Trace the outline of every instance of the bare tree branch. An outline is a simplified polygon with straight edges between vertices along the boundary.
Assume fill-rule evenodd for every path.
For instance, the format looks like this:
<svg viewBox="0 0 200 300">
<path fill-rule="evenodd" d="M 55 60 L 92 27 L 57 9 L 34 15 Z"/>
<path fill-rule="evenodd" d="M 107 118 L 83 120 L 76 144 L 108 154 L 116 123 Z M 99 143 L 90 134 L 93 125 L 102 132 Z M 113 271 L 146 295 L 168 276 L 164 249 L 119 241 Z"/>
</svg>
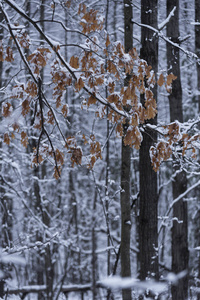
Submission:
<svg viewBox="0 0 200 300">
<path fill-rule="evenodd" d="M 200 64 L 200 58 L 194 53 L 185 49 L 179 45 L 180 44 L 174 42 L 164 35 L 163 32 L 158 29 L 156 29 L 153 27 L 149 25 L 139 23 L 133 20 L 132 21 L 133 23 L 141 27 L 144 27 L 149 29 L 155 32 L 158 36 L 159 37 L 168 43 L 169 43 L 180 50 L 181 51 L 185 54 L 188 58 L 195 59 L 198 64 Z"/>
<path fill-rule="evenodd" d="M 172 201 L 167 211 L 164 216 L 164 217 L 168 217 L 174 205 L 186 196 L 187 194 L 200 185 L 200 180 L 198 181 L 187 189 L 184 193 L 180 194 L 177 198 Z M 159 235 L 161 231 L 164 226 L 164 225 L 162 222 L 159 228 L 158 233 Z"/>
</svg>

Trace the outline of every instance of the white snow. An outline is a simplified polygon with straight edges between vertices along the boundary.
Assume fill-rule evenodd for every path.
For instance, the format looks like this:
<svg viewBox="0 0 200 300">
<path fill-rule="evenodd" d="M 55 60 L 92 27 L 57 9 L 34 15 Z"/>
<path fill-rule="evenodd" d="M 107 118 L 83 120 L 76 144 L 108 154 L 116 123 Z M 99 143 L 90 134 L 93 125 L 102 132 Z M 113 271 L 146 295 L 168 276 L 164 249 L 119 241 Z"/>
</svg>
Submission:
<svg viewBox="0 0 200 300">
<path fill-rule="evenodd" d="M 140 281 L 137 279 L 129 277 L 125 278 L 122 278 L 118 276 L 114 276 L 112 277 L 108 277 L 102 280 L 101 279 L 101 284 L 106 287 L 111 289 L 122 290 L 120 289 L 135 288 L 142 291 L 141 292 L 147 289 L 152 291 L 157 294 L 161 293 L 167 290 L 167 284 L 162 282 L 157 282 L 153 280 Z"/>
</svg>

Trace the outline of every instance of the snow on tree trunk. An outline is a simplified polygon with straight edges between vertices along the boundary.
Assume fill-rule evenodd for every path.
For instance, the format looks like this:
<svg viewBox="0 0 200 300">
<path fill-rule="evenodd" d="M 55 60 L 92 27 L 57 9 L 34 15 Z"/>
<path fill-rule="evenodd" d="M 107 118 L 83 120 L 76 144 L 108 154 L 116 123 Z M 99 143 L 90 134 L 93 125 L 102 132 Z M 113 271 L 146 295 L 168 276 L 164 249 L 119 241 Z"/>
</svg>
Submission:
<svg viewBox="0 0 200 300">
<path fill-rule="evenodd" d="M 131 220 L 130 189 L 130 163 L 131 149 L 129 145 L 125 145 L 124 141 L 124 137 L 122 137 L 122 143 L 121 166 L 121 250 L 120 248 L 121 254 L 121 277 L 131 277 L 130 252 L 130 242 L 131 224 Z M 124 30 L 125 36 L 124 34 L 125 53 L 132 49 L 133 45 L 133 39 L 132 10 L 132 6 L 130 0 L 124 0 Z M 131 289 L 124 289 L 122 292 L 122 296 L 123 300 L 131 300 Z M 124 133 L 127 130 L 126 123 L 123 127 Z M 128 85 L 128 76 L 125 82 L 125 86 Z"/>
<path fill-rule="evenodd" d="M 188 268 L 188 232 L 187 209 L 187 202 L 182 199 L 173 205 L 173 215 L 172 238 L 172 271 L 176 274 Z M 167 42 L 167 57 L 168 73 L 173 73 L 177 78 L 172 85 L 172 90 L 169 96 L 170 114 L 171 123 L 176 120 L 183 122 L 182 99 L 182 91 L 180 73 L 179 49 Z M 167 3 L 167 16 L 176 5 L 174 16 L 167 25 L 167 35 L 171 40 L 172 42 L 179 43 L 179 0 L 174 1 L 168 0 Z M 173 199 L 175 199 L 187 189 L 187 181 L 185 172 L 180 167 L 179 163 L 174 159 L 173 171 L 177 173 L 172 183 Z M 188 287 L 188 276 L 183 277 L 185 278 L 180 279 L 177 285 L 172 286 L 172 300 L 183 299 L 187 299 Z"/>
<path fill-rule="evenodd" d="M 195 0 L 195 22 L 199 23 L 199 25 L 195 25 L 195 51 L 199 58 L 200 58 L 200 2 L 199 0 Z M 197 64 L 197 80 L 198 94 L 198 98 L 199 112 L 200 110 L 200 66 L 198 62 Z"/>
<path fill-rule="evenodd" d="M 199 0 L 195 0 L 195 22 L 199 23 L 199 26 L 197 23 L 195 26 L 195 51 L 199 58 L 200 58 L 200 2 Z M 196 228 L 195 232 L 196 238 L 195 237 L 196 242 L 196 246 L 199 246 L 200 244 L 200 234 L 199 230 L 200 220 L 199 218 L 200 214 L 200 209 L 198 209 L 198 211 L 196 215 L 195 222 Z M 196 64 L 197 70 L 197 88 L 198 94 L 197 98 L 198 104 L 198 109 L 200 113 L 200 67 L 199 63 Z M 197 274 L 198 282 L 197 286 L 200 287 L 200 253 L 198 250 L 197 256 L 198 254 L 198 259 Z M 197 298 L 199 300 L 200 300 L 200 293 L 198 293 Z M 198 196 L 200 193 L 199 188 L 198 190 Z"/>
<path fill-rule="evenodd" d="M 140 176 L 140 199 L 139 232 L 139 248 L 140 270 L 140 279 L 144 280 L 148 277 L 152 277 L 158 278 L 158 257 L 157 248 L 158 244 L 157 223 L 157 203 L 158 199 L 157 190 L 157 174 L 152 168 L 149 152 L 150 148 L 157 139 L 157 134 L 146 130 L 143 135 L 143 141 L 140 148 L 140 160 L 139 164 Z M 158 67 L 158 39 L 152 30 L 142 26 L 141 31 L 141 39 L 142 47 L 140 53 L 141 58 L 145 59 L 152 68 L 156 75 Z M 150 1 L 146 0 L 141 0 L 141 23 L 149 25 L 157 29 L 157 0 Z M 153 90 L 155 100 L 157 97 L 157 89 L 156 86 Z M 152 120 L 150 120 L 151 124 L 157 124 L 157 119 L 156 117 Z M 141 102 L 144 103 L 144 97 L 142 94 L 141 98 Z"/>
</svg>

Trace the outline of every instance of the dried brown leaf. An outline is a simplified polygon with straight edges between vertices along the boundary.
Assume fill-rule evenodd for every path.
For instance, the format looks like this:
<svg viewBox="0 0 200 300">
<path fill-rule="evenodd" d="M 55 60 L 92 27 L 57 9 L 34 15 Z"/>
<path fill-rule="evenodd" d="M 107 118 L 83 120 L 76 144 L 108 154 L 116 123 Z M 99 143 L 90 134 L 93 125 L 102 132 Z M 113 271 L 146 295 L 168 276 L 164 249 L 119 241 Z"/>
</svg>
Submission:
<svg viewBox="0 0 200 300">
<path fill-rule="evenodd" d="M 69 63 L 72 68 L 77 69 L 79 68 L 79 58 L 77 57 L 73 56 L 70 58 L 70 62 Z"/>
<path fill-rule="evenodd" d="M 5 133 L 4 136 L 4 143 L 8 145 L 10 145 L 10 138 L 8 133 Z"/>
<path fill-rule="evenodd" d="M 21 143 L 26 149 L 28 145 L 28 137 L 26 133 L 27 132 L 22 131 L 21 134 Z"/>
<path fill-rule="evenodd" d="M 165 82 L 163 74 L 161 73 L 157 82 L 157 84 L 161 87 Z"/>
</svg>

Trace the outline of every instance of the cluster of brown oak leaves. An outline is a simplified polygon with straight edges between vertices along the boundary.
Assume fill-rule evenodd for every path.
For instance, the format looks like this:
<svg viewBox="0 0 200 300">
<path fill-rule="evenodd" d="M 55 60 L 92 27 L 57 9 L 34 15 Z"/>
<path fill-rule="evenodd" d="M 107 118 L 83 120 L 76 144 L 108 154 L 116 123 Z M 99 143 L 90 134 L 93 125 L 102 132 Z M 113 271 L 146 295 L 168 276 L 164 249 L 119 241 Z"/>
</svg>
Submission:
<svg viewBox="0 0 200 300">
<path fill-rule="evenodd" d="M 61 53 L 60 46 L 52 48 L 48 45 L 44 47 L 38 47 L 26 58 L 33 72 L 38 79 L 42 68 L 51 68 L 51 77 L 53 85 L 52 97 L 55 106 L 39 106 L 39 88 L 36 82 L 31 78 L 27 82 L 14 85 L 10 99 L 3 104 L 2 113 L 3 117 L 9 117 L 13 111 L 12 101 L 17 101 L 21 103 L 21 113 L 25 117 L 30 113 L 31 105 L 36 107 L 33 125 L 42 134 L 47 133 L 45 126 L 56 125 L 55 110 L 62 114 L 64 118 L 68 118 L 68 106 L 65 102 L 63 96 L 67 88 L 72 87 L 77 94 L 83 91 L 85 98 L 81 105 L 86 108 L 96 104 L 96 117 L 106 118 L 116 125 L 116 132 L 118 136 L 123 137 L 125 145 L 139 149 L 142 141 L 141 128 L 157 115 L 157 107 L 152 90 L 156 84 L 160 86 L 165 86 L 166 90 L 170 93 L 172 81 L 177 78 L 171 73 L 165 78 L 162 73 L 156 83 L 154 72 L 146 61 L 139 58 L 135 48 L 126 54 L 123 45 L 119 42 L 111 44 L 109 35 L 102 31 L 104 22 L 98 16 L 98 12 L 92 9 L 88 10 L 84 4 L 80 4 L 78 13 L 80 17 L 80 23 L 82 31 L 86 38 L 85 45 L 80 56 L 72 56 L 69 61 L 63 67 L 56 53 Z M 191 136 L 185 134 L 180 134 L 180 127 L 178 122 L 163 126 L 164 138 L 149 150 L 153 168 L 157 172 L 162 161 L 167 160 L 172 154 L 173 144 L 182 142 L 182 155 L 190 147 L 195 157 L 196 148 L 192 144 L 199 139 L 199 135 Z M 55 150 L 49 136 L 49 146 L 41 146 L 41 135 L 34 150 L 33 164 L 41 163 L 48 155 L 55 159 L 55 165 L 54 177 L 59 177 L 64 160 L 64 153 L 57 148 Z M 97 159 L 102 158 L 100 142 L 96 140 L 94 135 L 87 137 L 82 133 L 82 144 L 89 144 L 90 153 L 88 164 L 89 169 L 93 167 Z M 83 154 L 75 136 L 69 136 L 63 141 L 71 158 L 72 166 L 81 164 Z M 9 145 L 11 140 L 15 138 L 15 133 L 21 134 L 21 142 L 24 147 L 28 146 L 29 138 L 26 132 L 15 122 L 12 126 L 12 130 L 7 130 L 4 134 L 4 142 Z M 3 39 L 0 44 L 0 61 L 10 63 L 14 61 L 12 46 L 5 47 Z M 29 49 L 29 37 L 27 32 L 15 32 L 15 37 L 22 49 Z M 104 38 L 104 47 L 99 45 L 96 32 L 103 32 Z M 124 134 L 123 126 L 128 121 L 128 128 Z M 144 95 L 144 106 L 140 101 L 140 95 Z M 105 95 L 105 85 L 109 93 L 106 99 Z M 124 79 L 129 77 L 128 83 L 124 85 Z M 53 63 L 48 64 L 53 55 Z M 71 2 L 67 1 L 67 6 Z"/>
</svg>

